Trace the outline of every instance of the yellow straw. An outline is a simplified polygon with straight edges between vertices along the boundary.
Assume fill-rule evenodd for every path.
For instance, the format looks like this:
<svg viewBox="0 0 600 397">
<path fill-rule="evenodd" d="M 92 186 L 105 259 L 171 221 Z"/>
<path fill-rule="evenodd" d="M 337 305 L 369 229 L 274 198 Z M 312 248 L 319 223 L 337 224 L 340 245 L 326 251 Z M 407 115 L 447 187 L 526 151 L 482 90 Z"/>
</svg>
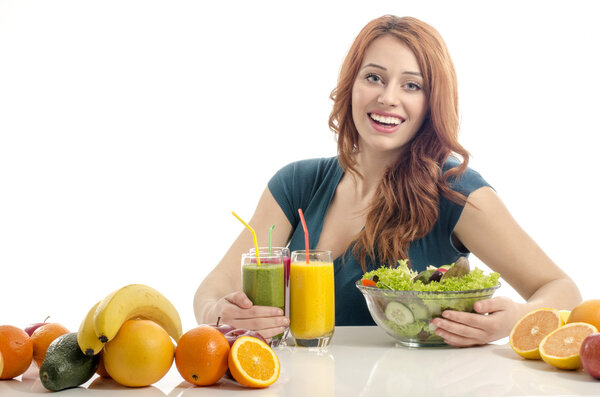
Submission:
<svg viewBox="0 0 600 397">
<path fill-rule="evenodd" d="M 244 224 L 245 227 L 249 229 L 252 234 L 254 243 L 256 256 L 257 266 L 261 266 L 260 260 L 259 257 L 259 251 L 256 234 L 253 228 L 249 225 L 243 220 L 233 211 L 232 212 L 232 213 L 240 222 Z"/>
</svg>

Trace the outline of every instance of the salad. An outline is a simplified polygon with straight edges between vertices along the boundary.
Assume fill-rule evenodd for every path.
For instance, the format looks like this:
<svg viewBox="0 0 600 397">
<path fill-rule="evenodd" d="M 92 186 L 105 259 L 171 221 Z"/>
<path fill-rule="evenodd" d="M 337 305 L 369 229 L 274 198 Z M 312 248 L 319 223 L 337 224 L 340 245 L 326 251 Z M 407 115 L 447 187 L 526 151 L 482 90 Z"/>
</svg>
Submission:
<svg viewBox="0 0 600 397">
<path fill-rule="evenodd" d="M 441 316 L 444 309 L 473 312 L 473 304 L 478 300 L 490 298 L 498 287 L 499 274 L 495 272 L 488 274 L 477 268 L 471 269 L 467 259 L 463 257 L 452 264 L 437 268 L 432 266 L 421 272 L 416 272 L 410 269 L 406 260 L 398 262 L 397 268 L 382 267 L 364 274 L 361 280 L 357 281 L 357 286 L 365 296 L 370 312 L 376 323 L 397 340 L 406 345 L 413 346 L 444 345 L 444 341 L 429 328 L 430 319 Z"/>
<path fill-rule="evenodd" d="M 500 275 L 496 272 L 485 275 L 481 269 L 477 268 L 471 270 L 466 257 L 461 257 L 454 264 L 438 267 L 430 266 L 419 274 L 409 268 L 407 260 L 399 260 L 397 268 L 383 266 L 378 269 L 365 273 L 361 280 L 362 285 L 394 290 L 411 291 L 464 291 L 490 288 L 497 285 Z"/>
</svg>

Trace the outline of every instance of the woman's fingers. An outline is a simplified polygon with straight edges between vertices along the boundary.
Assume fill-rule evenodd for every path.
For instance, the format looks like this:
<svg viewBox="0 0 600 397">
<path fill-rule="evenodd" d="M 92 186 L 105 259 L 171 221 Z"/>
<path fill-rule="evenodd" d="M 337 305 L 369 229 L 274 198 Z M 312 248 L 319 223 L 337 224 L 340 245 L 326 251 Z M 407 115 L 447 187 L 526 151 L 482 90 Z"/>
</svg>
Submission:
<svg viewBox="0 0 600 397">
<path fill-rule="evenodd" d="M 221 323 L 227 324 L 239 329 L 247 329 L 257 331 L 267 340 L 285 331 L 289 323 L 288 318 L 284 316 L 283 310 L 277 307 L 263 306 L 254 306 L 243 292 L 239 291 L 229 294 L 217 302 L 218 309 L 221 319 Z"/>
<path fill-rule="evenodd" d="M 460 339 L 465 341 L 460 344 L 462 345 L 471 345 L 479 341 L 480 345 L 484 341 L 487 335 L 485 329 L 476 327 L 472 324 L 460 322 L 445 316 L 442 318 L 437 318 L 431 321 L 437 327 L 434 333 L 443 338 L 456 342 Z M 453 312 L 452 314 L 461 312 Z M 482 315 L 474 315 L 480 317 Z"/>
<path fill-rule="evenodd" d="M 509 298 L 505 297 L 497 297 L 495 298 L 487 299 L 478 301 L 474 303 L 474 310 L 478 313 L 482 314 L 487 313 L 493 313 L 498 311 L 507 310 L 511 306 L 513 302 Z"/>
<path fill-rule="evenodd" d="M 286 327 L 289 323 L 289 320 L 282 314 L 277 316 L 261 316 L 242 318 L 238 318 L 235 322 L 235 326 L 239 328 L 245 328 L 259 331 L 274 328 Z"/>
<path fill-rule="evenodd" d="M 472 313 L 447 310 L 442 313 L 442 317 L 432 320 L 432 324 L 437 327 L 435 333 L 442 338 L 448 343 L 455 346 L 469 346 L 485 344 L 497 339 L 503 336 L 504 329 L 509 317 L 509 312 L 514 303 L 510 299 L 502 297 L 489 299 L 476 302 L 474 309 L 478 313 Z"/>
<path fill-rule="evenodd" d="M 224 297 L 225 300 L 232 304 L 241 308 L 246 309 L 250 308 L 253 305 L 249 298 L 247 297 L 245 293 L 241 291 L 237 291 L 230 294 Z"/>
</svg>

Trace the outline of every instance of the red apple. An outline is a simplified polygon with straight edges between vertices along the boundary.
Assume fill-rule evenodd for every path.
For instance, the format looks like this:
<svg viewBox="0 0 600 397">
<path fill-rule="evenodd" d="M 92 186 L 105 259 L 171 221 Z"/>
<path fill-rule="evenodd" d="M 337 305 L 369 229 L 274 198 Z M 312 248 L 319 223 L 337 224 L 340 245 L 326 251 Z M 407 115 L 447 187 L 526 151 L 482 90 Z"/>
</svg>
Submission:
<svg viewBox="0 0 600 397">
<path fill-rule="evenodd" d="M 221 317 L 219 317 L 217 321 L 217 324 L 209 325 L 214 328 L 215 328 L 221 332 L 224 335 L 229 332 L 235 329 L 233 326 L 226 324 L 220 324 L 220 321 Z"/>
<path fill-rule="evenodd" d="M 43 321 L 45 322 L 38 323 L 34 323 L 30 324 L 24 329 L 26 333 L 30 336 L 32 335 L 35 330 L 43 325 L 47 324 L 47 320 L 48 320 L 50 316 L 49 316 Z"/>
<path fill-rule="evenodd" d="M 252 330 L 244 329 L 235 329 L 225 334 L 225 336 L 231 347 L 235 341 L 236 340 L 240 337 L 243 336 L 249 336 L 254 337 L 266 343 L 265 339 L 257 332 Z"/>
<path fill-rule="evenodd" d="M 580 351 L 580 357 L 583 368 L 587 373 L 596 378 L 600 380 L 600 334 L 598 331 L 587 336 L 584 340 L 581 346 Z"/>
</svg>

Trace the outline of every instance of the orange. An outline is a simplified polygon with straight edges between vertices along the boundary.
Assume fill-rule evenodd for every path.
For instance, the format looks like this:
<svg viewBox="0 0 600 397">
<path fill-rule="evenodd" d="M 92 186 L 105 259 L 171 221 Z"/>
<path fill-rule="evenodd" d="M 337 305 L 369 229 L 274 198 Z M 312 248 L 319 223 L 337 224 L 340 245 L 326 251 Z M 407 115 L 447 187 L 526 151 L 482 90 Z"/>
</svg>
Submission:
<svg viewBox="0 0 600 397">
<path fill-rule="evenodd" d="M 207 325 L 201 325 L 188 331 L 182 336 L 178 342 L 175 354 L 175 361 L 177 369 L 183 378 L 191 384 L 203 386 L 215 384 L 226 372 L 228 368 L 227 362 L 230 349 L 229 343 L 223 334 L 215 328 Z"/>
<path fill-rule="evenodd" d="M 160 380 L 169 370 L 172 365 L 174 354 L 174 346 L 168 333 L 159 325 L 153 321 L 139 319 L 141 320 L 129 320 L 124 323 L 115 337 L 105 344 L 103 357 L 105 367 L 110 377 L 123 386 L 135 387 L 148 386 Z"/>
<path fill-rule="evenodd" d="M 586 300 L 574 307 L 569 316 L 567 323 L 580 322 L 585 322 L 593 325 L 600 330 L 600 300 Z"/>
<path fill-rule="evenodd" d="M 110 376 L 108 373 L 104 364 L 104 354 L 102 349 L 98 354 L 100 355 L 99 358 L 99 363 L 96 372 L 100 377 L 105 378 L 110 378 Z"/>
<path fill-rule="evenodd" d="M 24 373 L 29 367 L 32 361 L 33 355 L 33 348 L 31 339 L 25 331 L 19 328 L 9 325 L 2 325 L 0 328 L 0 354 L 2 355 L 3 367 L 0 373 L 0 379 L 11 379 Z"/>
<path fill-rule="evenodd" d="M 49 344 L 59 336 L 70 332 L 67 328 L 57 323 L 47 323 L 37 328 L 30 337 L 33 345 L 33 359 L 38 368 L 42 366 Z"/>
<path fill-rule="evenodd" d="M 509 335 L 509 341 L 512 348 L 519 355 L 527 359 L 540 359 L 539 346 L 542 339 L 551 332 L 563 325 L 563 321 L 558 311 L 554 309 L 544 308 L 540 308 L 532 311 L 524 315 L 513 327 Z"/>
<path fill-rule="evenodd" d="M 248 336 L 241 336 L 232 345 L 228 360 L 229 369 L 234 379 L 240 384 L 248 387 L 259 388 L 267 387 L 275 382 L 278 378 L 280 371 L 280 363 L 278 358 L 274 351 L 264 342 L 256 338 Z"/>
<path fill-rule="evenodd" d="M 539 346 L 539 351 L 542 359 L 549 364 L 561 369 L 577 369 L 581 367 L 580 356 L 580 349 L 584 339 L 592 333 L 597 332 L 597 328 L 590 324 L 582 322 L 573 322 L 565 325 L 555 330 L 546 336 L 541 342 Z"/>
</svg>

